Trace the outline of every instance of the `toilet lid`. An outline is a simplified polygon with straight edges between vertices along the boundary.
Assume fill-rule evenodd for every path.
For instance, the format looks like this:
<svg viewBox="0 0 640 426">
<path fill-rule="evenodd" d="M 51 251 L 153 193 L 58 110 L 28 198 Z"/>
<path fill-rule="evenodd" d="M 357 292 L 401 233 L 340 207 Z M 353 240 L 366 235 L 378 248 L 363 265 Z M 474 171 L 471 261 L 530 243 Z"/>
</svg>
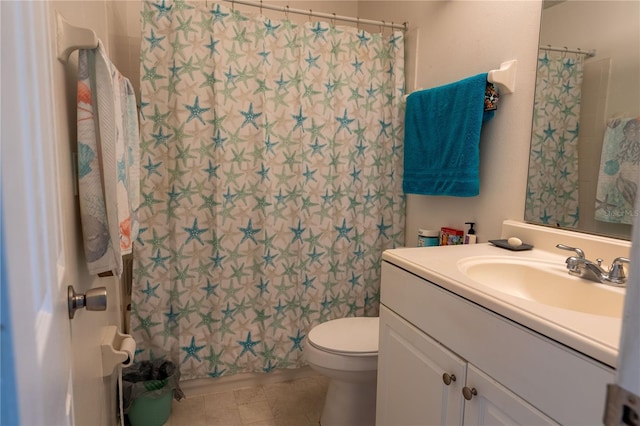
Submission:
<svg viewBox="0 0 640 426">
<path fill-rule="evenodd" d="M 379 317 L 348 317 L 329 321 L 313 327 L 308 336 L 309 342 L 318 348 L 333 352 L 350 353 L 378 353 L 379 329 Z"/>
</svg>

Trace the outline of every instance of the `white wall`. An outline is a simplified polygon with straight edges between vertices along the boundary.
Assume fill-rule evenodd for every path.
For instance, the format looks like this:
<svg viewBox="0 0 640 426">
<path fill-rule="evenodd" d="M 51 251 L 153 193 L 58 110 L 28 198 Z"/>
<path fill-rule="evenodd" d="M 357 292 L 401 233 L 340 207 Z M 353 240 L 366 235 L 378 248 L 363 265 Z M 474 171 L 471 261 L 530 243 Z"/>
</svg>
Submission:
<svg viewBox="0 0 640 426">
<path fill-rule="evenodd" d="M 505 219 L 523 220 L 535 79 L 536 61 L 541 5 L 539 1 L 478 1 L 361 1 L 358 11 L 361 17 L 395 22 L 408 21 L 411 30 L 407 35 L 407 48 L 419 50 L 407 50 L 407 88 L 411 90 L 416 87 L 428 88 L 448 83 L 497 68 L 502 61 L 518 59 L 517 87 L 515 93 L 501 96 L 497 115 L 483 127 L 480 147 L 480 193 L 477 197 L 463 198 L 409 195 L 407 201 L 407 246 L 415 246 L 417 228 L 439 229 L 445 225 L 463 229 L 465 221 L 476 221 L 478 242 L 500 237 L 501 222 Z M 415 79 L 409 61 L 415 55 Z"/>
<path fill-rule="evenodd" d="M 140 13 L 142 6 L 142 0 L 114 0 L 106 2 L 107 21 L 108 29 L 107 40 L 109 44 L 109 51 L 111 60 L 121 73 L 129 79 L 134 87 L 136 93 L 139 93 L 140 79 L 140 57 L 141 23 Z"/>
</svg>

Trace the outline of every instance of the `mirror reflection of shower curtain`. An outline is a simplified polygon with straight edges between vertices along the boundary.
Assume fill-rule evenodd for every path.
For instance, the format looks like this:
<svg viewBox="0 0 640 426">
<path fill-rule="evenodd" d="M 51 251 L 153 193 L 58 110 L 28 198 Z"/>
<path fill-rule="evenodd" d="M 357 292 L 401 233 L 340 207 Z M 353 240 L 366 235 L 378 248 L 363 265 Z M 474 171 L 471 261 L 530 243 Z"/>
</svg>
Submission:
<svg viewBox="0 0 640 426">
<path fill-rule="evenodd" d="M 578 194 L 579 182 L 578 159 L 579 123 L 584 54 L 540 50 L 538 57 L 538 65 L 533 113 L 533 125 L 525 213 L 525 220 L 562 227 L 576 227 L 579 222 Z"/>
<path fill-rule="evenodd" d="M 209 2 L 143 2 L 141 142 L 141 181 L 140 236 L 136 242 L 131 327 L 138 345 L 137 360 L 166 356 L 179 365 L 182 379 L 220 376 L 243 372 L 269 372 L 276 368 L 292 368 L 304 365 L 302 353 L 310 327 L 337 317 L 378 315 L 381 251 L 404 244 L 404 196 L 402 192 L 402 97 L 404 86 L 403 33 L 371 34 L 352 27 L 335 27 L 326 22 L 292 23 L 244 13 Z"/>
</svg>

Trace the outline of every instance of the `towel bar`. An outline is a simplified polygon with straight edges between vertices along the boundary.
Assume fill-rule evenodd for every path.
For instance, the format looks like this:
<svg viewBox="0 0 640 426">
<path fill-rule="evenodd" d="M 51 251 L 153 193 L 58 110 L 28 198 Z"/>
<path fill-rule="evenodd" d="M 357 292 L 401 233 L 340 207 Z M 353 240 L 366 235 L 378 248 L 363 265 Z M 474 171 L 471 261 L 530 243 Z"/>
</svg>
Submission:
<svg viewBox="0 0 640 426">
<path fill-rule="evenodd" d="M 93 30 L 75 26 L 70 24 L 60 13 L 57 13 L 57 47 L 58 53 L 57 57 L 61 62 L 66 63 L 71 52 L 78 49 L 95 49 L 98 45 L 98 38 Z"/>
<path fill-rule="evenodd" d="M 499 85 L 501 89 L 500 93 L 504 94 L 509 93 L 515 93 L 515 85 L 517 65 L 517 60 L 512 60 L 501 63 L 500 68 L 496 70 L 492 70 L 488 72 L 487 80 L 491 83 Z M 403 102 L 407 101 L 408 93 L 402 97 Z M 424 90 L 422 88 L 418 88 L 416 91 Z"/>
<path fill-rule="evenodd" d="M 492 83 L 499 85 L 502 93 L 515 93 L 515 87 L 517 64 L 517 60 L 512 60 L 501 63 L 499 70 L 492 70 L 488 72 L 487 80 Z"/>
</svg>

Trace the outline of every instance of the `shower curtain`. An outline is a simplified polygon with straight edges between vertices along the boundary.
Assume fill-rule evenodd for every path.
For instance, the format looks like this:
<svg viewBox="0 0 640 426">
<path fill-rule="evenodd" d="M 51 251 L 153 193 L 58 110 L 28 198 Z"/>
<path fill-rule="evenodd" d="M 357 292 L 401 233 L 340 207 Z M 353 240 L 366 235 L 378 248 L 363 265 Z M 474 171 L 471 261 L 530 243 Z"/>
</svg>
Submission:
<svg viewBox="0 0 640 426">
<path fill-rule="evenodd" d="M 138 346 L 137 359 L 167 357 L 179 365 L 182 378 L 216 377 L 241 372 L 269 372 L 276 368 L 295 368 L 304 364 L 302 353 L 311 326 L 338 317 L 378 315 L 381 251 L 404 244 L 404 197 L 402 193 L 402 97 L 404 89 L 403 33 L 376 34 L 322 22 L 295 23 L 242 13 L 219 4 L 160 1 L 144 3 L 141 63 L 141 182 L 140 235 L 135 245 L 134 283 L 131 324 Z"/>
<path fill-rule="evenodd" d="M 577 227 L 579 222 L 578 195 L 578 142 L 581 90 L 584 55 L 580 54 L 540 50 L 538 60 L 531 146 L 525 214 L 525 220 L 562 227 Z"/>
</svg>

